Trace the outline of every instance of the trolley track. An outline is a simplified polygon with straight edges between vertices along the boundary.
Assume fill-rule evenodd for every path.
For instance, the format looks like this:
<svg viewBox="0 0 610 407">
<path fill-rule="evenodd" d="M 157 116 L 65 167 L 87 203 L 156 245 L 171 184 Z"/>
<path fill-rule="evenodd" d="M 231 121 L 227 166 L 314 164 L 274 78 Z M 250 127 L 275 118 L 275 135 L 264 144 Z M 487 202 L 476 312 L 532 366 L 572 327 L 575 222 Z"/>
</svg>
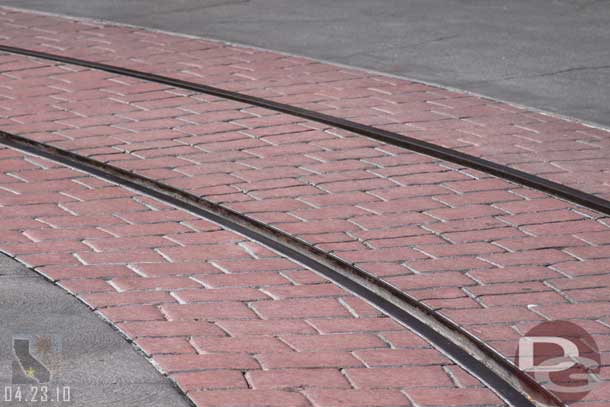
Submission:
<svg viewBox="0 0 610 407">
<path fill-rule="evenodd" d="M 477 377 L 511 405 L 522 406 L 541 404 L 563 405 L 558 399 L 485 344 L 430 308 L 391 285 L 360 269 L 274 228 L 204 199 L 160 182 L 54 147 L 0 131 L 0 144 L 45 157 L 135 190 L 194 213 L 268 246 L 297 262 L 308 266 L 349 291 L 365 299 L 423 337 L 465 369 Z M 423 141 L 348 120 L 219 88 L 125 68 L 42 52 L 0 45 L 0 51 L 85 67 L 202 93 L 257 106 L 339 128 L 395 146 L 468 167 L 548 193 L 606 214 L 610 214 L 610 202 L 590 194 L 505 166 Z"/>
<path fill-rule="evenodd" d="M 553 405 L 562 406 L 562 402 L 484 343 L 474 337 L 454 323 L 402 291 L 364 271 L 300 240 L 263 223 L 204 199 L 158 181 L 55 147 L 19 136 L 0 131 L 0 144 L 55 161 L 128 188 L 188 211 L 267 246 L 296 262 L 305 265 L 350 292 L 364 299 L 422 337 L 485 384 L 509 404 L 515 406 Z"/>
<path fill-rule="evenodd" d="M 431 143 L 345 119 L 265 99 L 211 86 L 117 66 L 33 50 L 0 44 L 0 51 L 84 67 L 130 77 L 223 98 L 260 107 L 325 124 L 348 131 L 395 146 L 461 165 L 562 198 L 610 216 L 610 201 L 568 186 L 500 164 Z"/>
</svg>

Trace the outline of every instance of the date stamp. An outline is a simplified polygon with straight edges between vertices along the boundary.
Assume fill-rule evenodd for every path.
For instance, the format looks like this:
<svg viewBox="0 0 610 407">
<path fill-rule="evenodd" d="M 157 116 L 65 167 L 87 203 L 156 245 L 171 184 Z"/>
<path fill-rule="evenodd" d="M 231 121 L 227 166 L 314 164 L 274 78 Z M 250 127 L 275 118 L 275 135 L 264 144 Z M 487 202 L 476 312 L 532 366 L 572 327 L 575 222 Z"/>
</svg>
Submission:
<svg viewBox="0 0 610 407">
<path fill-rule="evenodd" d="M 2 401 L 5 403 L 13 403 L 17 402 L 30 403 L 68 403 L 72 401 L 71 386 L 58 386 L 36 385 L 12 385 L 10 386 L 4 386 L 3 397 Z"/>
<path fill-rule="evenodd" d="M 29 335 L 13 335 L 12 343 L 11 383 L 4 384 L 0 396 L 0 406 L 5 405 L 17 406 L 22 404 L 27 405 L 49 404 L 56 405 L 64 403 L 68 404 L 73 401 L 73 392 L 71 387 L 61 384 L 58 377 L 62 369 L 62 349 L 61 338 L 56 335 Z"/>
</svg>

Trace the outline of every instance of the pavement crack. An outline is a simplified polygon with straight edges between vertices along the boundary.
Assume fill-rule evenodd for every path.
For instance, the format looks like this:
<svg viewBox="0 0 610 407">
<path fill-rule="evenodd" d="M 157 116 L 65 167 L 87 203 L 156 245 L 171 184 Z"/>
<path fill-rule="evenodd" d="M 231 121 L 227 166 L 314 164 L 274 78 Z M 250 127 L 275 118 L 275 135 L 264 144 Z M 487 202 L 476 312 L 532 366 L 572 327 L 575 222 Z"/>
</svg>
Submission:
<svg viewBox="0 0 610 407">
<path fill-rule="evenodd" d="M 374 49 L 370 49 L 356 52 L 348 54 L 343 56 L 345 58 L 349 58 L 362 55 L 371 56 L 377 51 L 397 51 L 412 48 L 416 48 L 421 46 L 444 41 L 452 39 L 459 37 L 459 34 L 454 34 L 450 35 L 446 35 L 426 40 L 412 44 L 405 45 L 401 45 L 385 47 L 375 47 Z"/>
<path fill-rule="evenodd" d="M 494 79 L 467 82 L 471 85 L 476 84 L 481 84 L 499 82 L 512 80 L 529 79 L 553 76 L 572 72 L 592 70 L 599 70 L 610 69 L 610 65 L 600 65 L 598 66 L 584 66 L 572 67 L 554 71 L 536 74 L 527 75 L 516 75 L 503 77 Z"/>
<path fill-rule="evenodd" d="M 556 71 L 529 76 L 525 76 L 522 78 L 530 78 L 539 77 L 552 76 L 560 74 L 578 71 L 593 70 L 597 70 L 610 69 L 610 65 L 601 65 L 599 66 L 593 66 L 587 67 L 589 66 L 576 67 L 568 68 Z"/>
</svg>

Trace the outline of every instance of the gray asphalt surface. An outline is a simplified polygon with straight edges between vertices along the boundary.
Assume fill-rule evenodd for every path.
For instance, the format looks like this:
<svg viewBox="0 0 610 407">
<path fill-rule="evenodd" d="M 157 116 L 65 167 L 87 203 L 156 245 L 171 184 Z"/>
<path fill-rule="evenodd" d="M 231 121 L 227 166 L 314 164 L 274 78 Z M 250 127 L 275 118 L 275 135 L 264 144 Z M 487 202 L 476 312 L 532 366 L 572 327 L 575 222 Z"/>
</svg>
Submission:
<svg viewBox="0 0 610 407">
<path fill-rule="evenodd" d="M 96 316 L 84 305 L 61 289 L 6 256 L 0 254 L 0 406 L 42 406 L 100 407 L 105 406 L 138 407 L 150 406 L 181 407 L 191 406 L 188 401 L 141 355 L 124 339 L 106 323 Z M 29 348 L 33 357 L 44 365 L 51 372 L 51 380 L 46 383 L 15 381 L 15 377 L 23 379 L 23 369 L 17 368 L 17 376 L 12 365 L 18 360 L 13 345 L 14 338 L 24 338 L 30 341 Z M 47 401 L 43 400 L 43 387 L 47 388 Z M 57 388 L 61 401 L 57 402 Z M 64 399 L 69 392 L 70 400 Z M 17 396 L 18 387 L 22 395 Z"/>
<path fill-rule="evenodd" d="M 0 4 L 78 16 L 91 17 L 204 36 L 267 48 L 390 73 L 476 92 L 485 95 L 610 126 L 610 0 L 331 0 L 46 0 L 0 0 Z"/>
</svg>

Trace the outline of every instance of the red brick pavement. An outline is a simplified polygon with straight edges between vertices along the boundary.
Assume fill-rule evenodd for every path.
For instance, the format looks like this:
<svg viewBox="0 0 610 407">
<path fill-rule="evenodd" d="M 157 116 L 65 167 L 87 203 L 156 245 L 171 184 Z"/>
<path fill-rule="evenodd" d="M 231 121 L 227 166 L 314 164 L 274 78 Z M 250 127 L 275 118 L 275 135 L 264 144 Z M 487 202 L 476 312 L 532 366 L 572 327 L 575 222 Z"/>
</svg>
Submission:
<svg viewBox="0 0 610 407">
<path fill-rule="evenodd" d="M 607 303 L 609 226 L 608 218 L 538 192 L 446 163 L 312 123 L 251 107 L 122 78 L 44 62 L 44 77 L 31 76 L 38 68 L 6 73 L 0 77 L 7 100 L 2 104 L 7 119 L 2 128 L 135 171 L 208 198 L 308 241 L 381 277 L 450 317 L 506 356 L 512 357 L 518 335 L 545 318 L 573 318 L 594 332 L 607 349 L 609 308 Z M 93 214 L 133 207 L 129 200 L 119 199 L 101 203 L 66 203 L 66 210 Z M 208 252 L 193 253 L 190 245 L 208 243 L 211 237 L 194 235 L 176 242 L 189 246 L 165 249 L 170 258 L 181 261 L 192 256 L 208 256 Z M 64 170 L 34 171 L 49 192 L 64 186 Z M 158 260 L 156 253 L 136 247 L 121 260 L 128 261 L 143 257 L 149 261 Z M 121 227 L 114 232 L 120 236 L 123 230 L 145 235 L 159 230 L 157 226 Z M 125 239 L 94 244 L 96 251 L 122 246 Z M 26 57 L 7 56 L 0 60 L 6 64 L 32 62 Z M 2 167 L 9 171 L 21 170 L 22 161 L 7 160 Z M 94 254 L 102 262 L 114 262 L 117 254 Z M 172 102 L 173 107 L 149 108 L 158 101 Z M 163 225 L 163 233 L 176 233 L 175 224 Z M 157 219 L 158 214 L 141 215 L 133 221 Z M 116 197 L 95 191 L 86 197 Z M 145 239 L 142 245 L 168 243 Z M 51 65 L 57 72 L 48 77 Z M 119 113 L 108 115 L 116 107 Z"/>
<path fill-rule="evenodd" d="M 608 218 L 555 198 L 487 175 L 284 114 L 100 72 L 34 60 L 21 56 L 3 55 L 0 66 L 20 64 L 21 70 L 4 73 L 0 78 L 5 98 L 0 104 L 5 112 L 4 130 L 23 135 L 151 177 L 196 194 L 263 221 L 349 261 L 412 294 L 466 326 L 499 322 L 496 313 L 507 322 L 540 320 L 559 304 L 570 306 L 582 301 L 605 302 L 605 298 L 578 295 L 575 299 L 563 282 L 594 277 L 607 283 L 610 223 Z M 514 337 L 500 336 L 486 339 L 510 357 Z M 514 305 L 514 312 L 504 312 L 506 304 Z M 599 318 L 610 315 L 602 306 Z M 93 214 L 98 207 L 89 205 L 88 210 Z M 574 317 L 599 317 L 585 313 Z M 449 287 L 441 296 L 438 287 Z M 41 77 L 35 73 L 41 69 L 46 73 Z"/>
<path fill-rule="evenodd" d="M 607 301 L 610 284 L 610 220 L 591 211 L 490 176 L 313 123 L 261 109 L 126 78 L 4 54 L 0 58 L 0 93 L 4 96 L 1 128 L 108 162 L 198 194 L 263 221 L 318 246 L 381 277 L 444 313 L 505 355 L 511 358 L 517 337 L 541 319 L 573 319 L 594 334 L 606 353 L 610 348 L 610 308 Z M 81 23 L 63 23 L 67 44 L 78 34 L 79 41 L 87 42 Z M 125 28 L 92 25 L 85 32 L 109 30 L 108 37 L 123 35 Z M 193 254 L 179 247 L 169 251 L 179 261 Z M 128 29 L 148 41 L 161 35 Z M 589 399 L 607 400 L 608 385 Z M 45 181 L 45 189 L 62 188 L 64 181 Z M 238 52 L 215 43 L 210 52 Z M 28 16 L 35 21 L 48 21 L 45 31 L 59 20 Z M 135 254 L 151 259 L 156 255 L 141 248 Z M 111 203 L 107 210 L 120 209 L 126 202 Z M 182 46 L 195 42 L 172 36 Z M 137 226 L 138 233 L 148 234 L 152 228 Z M 200 244 L 199 236 L 180 244 Z M 366 104 L 366 96 L 352 100 Z M 99 255 L 106 262 L 115 255 Z M 65 260 L 58 250 L 57 261 Z M 258 50 L 245 55 L 260 55 Z M 39 210 L 54 210 L 44 205 Z"/>
<path fill-rule="evenodd" d="M 365 303 L 312 272 L 243 237 L 190 214 L 118 186 L 40 158 L 0 148 L 0 226 L 0 248 L 76 295 L 129 337 L 199 406 L 404 406 L 408 405 L 429 406 L 450 403 L 461 406 L 504 406 L 494 394 L 419 338 Z"/>
<path fill-rule="evenodd" d="M 1 41 L 5 44 L 55 53 L 157 73 L 259 96 L 372 125 L 462 151 L 522 170 L 610 199 L 610 134 L 606 130 L 594 128 L 548 115 L 532 112 L 527 109 L 391 77 L 279 53 L 135 28 L 89 21 L 80 21 L 0 8 Z"/>
</svg>

